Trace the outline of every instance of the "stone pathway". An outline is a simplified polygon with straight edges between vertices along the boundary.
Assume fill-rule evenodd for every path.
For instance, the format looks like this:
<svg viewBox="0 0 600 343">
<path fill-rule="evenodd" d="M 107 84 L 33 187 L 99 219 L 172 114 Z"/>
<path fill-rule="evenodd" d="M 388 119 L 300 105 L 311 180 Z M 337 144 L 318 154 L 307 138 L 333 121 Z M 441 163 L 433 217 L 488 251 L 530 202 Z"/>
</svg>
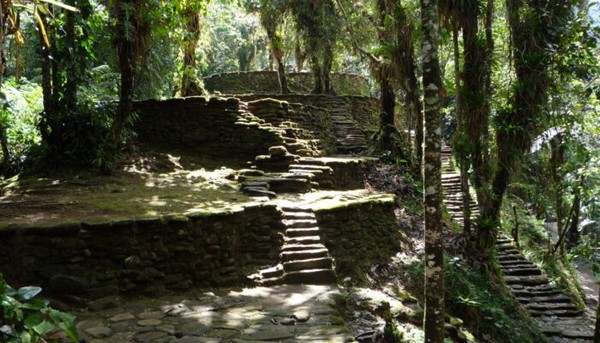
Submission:
<svg viewBox="0 0 600 343">
<path fill-rule="evenodd" d="M 208 291 L 191 294 L 132 301 L 118 308 L 97 312 L 87 312 L 78 315 L 77 327 L 83 339 L 89 343 L 124 343 L 128 342 L 145 343 L 244 343 L 277 342 L 287 343 L 296 342 L 354 342 L 353 337 L 334 306 L 335 300 L 340 294 L 336 286 L 312 285 L 282 285 L 267 288 L 261 287 L 234 291 L 224 290 L 212 292 Z"/>
<path fill-rule="evenodd" d="M 574 343 L 593 342 L 593 321 L 584 315 L 566 295 L 553 284 L 538 266 L 526 259 L 517 248 L 511 238 L 504 236 L 497 238 L 497 257 L 505 280 L 514 296 L 538 322 L 542 331 L 551 343 Z M 444 192 L 444 204 L 454 220 L 463 225 L 463 199 L 460 184 L 460 174 L 453 169 L 450 163 L 451 151 L 450 147 L 444 147 L 442 151 L 442 184 Z M 475 201 L 471 198 L 469 203 L 472 213 L 472 222 L 479 213 Z"/>
</svg>

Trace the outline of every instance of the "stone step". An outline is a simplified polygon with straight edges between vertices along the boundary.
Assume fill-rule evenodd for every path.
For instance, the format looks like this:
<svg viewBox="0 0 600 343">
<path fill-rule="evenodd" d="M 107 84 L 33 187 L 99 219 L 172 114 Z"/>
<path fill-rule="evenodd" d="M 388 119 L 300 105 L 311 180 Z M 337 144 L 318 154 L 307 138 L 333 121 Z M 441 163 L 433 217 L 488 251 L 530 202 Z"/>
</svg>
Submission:
<svg viewBox="0 0 600 343">
<path fill-rule="evenodd" d="M 544 316 L 551 317 L 577 317 L 581 315 L 581 311 L 569 310 L 535 310 L 531 309 L 527 311 L 534 317 L 540 317 Z"/>
<path fill-rule="evenodd" d="M 528 310 L 545 311 L 568 310 L 578 311 L 577 307 L 573 303 L 569 302 L 557 302 L 559 303 L 551 302 L 547 302 L 541 303 L 531 302 L 524 305 Z"/>
<path fill-rule="evenodd" d="M 309 270 L 305 270 L 290 272 L 285 274 L 283 278 L 285 283 L 290 284 L 329 284 L 337 282 L 337 278 L 334 271 L 330 269 L 313 269 Z"/>
<path fill-rule="evenodd" d="M 539 268 L 534 264 L 526 260 L 508 260 L 506 261 L 500 261 L 499 264 L 501 269 L 522 268 Z"/>
<path fill-rule="evenodd" d="M 514 248 L 511 249 L 501 250 L 500 250 L 496 253 L 500 256 L 501 254 L 502 256 L 507 255 L 516 255 L 521 254 L 520 251 Z"/>
<path fill-rule="evenodd" d="M 319 257 L 317 258 L 313 258 L 309 259 L 288 261 L 283 263 L 283 268 L 286 273 L 294 271 L 306 270 L 317 269 L 333 269 L 333 259 L 330 257 Z"/>
<path fill-rule="evenodd" d="M 547 277 L 542 275 L 536 275 L 532 276 L 505 276 L 504 278 L 507 284 L 511 285 L 515 284 L 522 285 L 538 285 L 547 284 L 549 281 Z"/>
<path fill-rule="evenodd" d="M 315 212 L 304 212 L 301 211 L 297 212 L 285 212 L 282 214 L 282 218 L 285 219 L 297 219 L 295 220 L 302 219 L 307 219 L 314 220 L 316 217 L 314 213 Z"/>
<path fill-rule="evenodd" d="M 571 299 L 563 294 L 556 294 L 558 295 L 546 296 L 535 296 L 529 297 L 525 296 L 517 297 L 517 300 L 522 303 L 571 303 Z"/>
<path fill-rule="evenodd" d="M 285 213 L 293 213 L 300 212 L 309 213 L 313 213 L 313 211 L 312 209 L 308 207 L 298 206 L 299 207 L 291 206 L 287 206 L 285 205 L 280 207 L 281 211 L 282 211 Z"/>
<path fill-rule="evenodd" d="M 310 228 L 314 227 L 318 225 L 317 220 L 313 219 L 283 219 L 282 222 L 287 228 Z"/>
<path fill-rule="evenodd" d="M 512 242 L 504 243 L 499 243 L 497 240 L 496 245 L 496 249 L 501 251 L 504 250 L 516 249 L 516 247 Z"/>
<path fill-rule="evenodd" d="M 587 329 L 579 327 L 566 327 L 568 328 L 562 330 L 561 335 L 563 337 L 571 339 L 576 339 L 588 341 L 591 343 L 594 338 L 594 333 L 591 329 Z"/>
<path fill-rule="evenodd" d="M 318 235 L 320 231 L 319 227 L 310 227 L 308 228 L 291 228 L 286 230 L 285 233 L 286 236 L 291 238 L 294 237 L 313 236 Z"/>
<path fill-rule="evenodd" d="M 521 254 L 497 254 L 497 257 L 499 261 L 512 261 L 516 260 L 527 261 Z"/>
<path fill-rule="evenodd" d="M 312 259 L 322 257 L 328 256 L 328 249 L 324 248 L 317 249 L 308 249 L 293 251 L 285 251 L 280 254 L 280 261 L 285 262 L 296 260 Z"/>
<path fill-rule="evenodd" d="M 552 289 L 546 290 L 536 290 L 538 291 L 525 289 L 515 290 L 514 289 L 510 291 L 517 297 L 543 297 L 556 296 L 562 294 L 562 292 L 556 289 L 550 290 Z"/>
<path fill-rule="evenodd" d="M 306 244 L 302 243 L 289 243 L 284 245 L 281 249 L 282 253 L 294 251 L 314 250 L 317 249 L 326 249 L 326 247 L 321 243 Z"/>
<path fill-rule="evenodd" d="M 292 169 L 314 170 L 322 171 L 324 173 L 333 173 L 333 169 L 331 167 L 327 166 L 320 165 L 302 164 L 293 164 L 289 166 Z"/>
<path fill-rule="evenodd" d="M 530 268 L 524 267 L 526 268 L 520 267 L 522 268 L 501 268 L 502 272 L 504 275 L 513 276 L 525 276 L 542 275 L 542 273 L 540 269 L 533 267 L 535 268 L 528 267 Z"/>
<path fill-rule="evenodd" d="M 284 274 L 283 265 L 279 264 L 278 265 L 264 269 L 260 270 L 259 272 L 261 276 L 261 278 L 265 279 L 279 277 L 283 275 Z"/>
<path fill-rule="evenodd" d="M 287 238 L 289 237 L 284 238 L 285 243 L 290 244 L 300 244 L 309 245 L 321 243 L 321 241 L 320 236 L 316 235 L 317 236 L 312 236 L 292 237 Z"/>
</svg>

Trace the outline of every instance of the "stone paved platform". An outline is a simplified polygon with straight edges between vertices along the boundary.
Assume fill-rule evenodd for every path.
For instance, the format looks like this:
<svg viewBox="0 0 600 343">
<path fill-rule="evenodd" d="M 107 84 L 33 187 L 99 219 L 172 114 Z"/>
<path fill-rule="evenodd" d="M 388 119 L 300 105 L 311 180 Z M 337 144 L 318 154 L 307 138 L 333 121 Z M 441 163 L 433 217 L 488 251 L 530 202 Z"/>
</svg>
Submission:
<svg viewBox="0 0 600 343">
<path fill-rule="evenodd" d="M 354 342 L 353 337 L 334 306 L 336 296 L 341 296 L 336 286 L 299 285 L 284 285 L 272 287 L 247 288 L 237 291 L 224 290 L 210 291 L 199 291 L 184 295 L 130 301 L 117 308 L 98 312 L 86 312 L 78 314 L 77 327 L 82 339 L 89 343 L 123 343 L 127 342 L 194 343 L 322 342 Z"/>
</svg>

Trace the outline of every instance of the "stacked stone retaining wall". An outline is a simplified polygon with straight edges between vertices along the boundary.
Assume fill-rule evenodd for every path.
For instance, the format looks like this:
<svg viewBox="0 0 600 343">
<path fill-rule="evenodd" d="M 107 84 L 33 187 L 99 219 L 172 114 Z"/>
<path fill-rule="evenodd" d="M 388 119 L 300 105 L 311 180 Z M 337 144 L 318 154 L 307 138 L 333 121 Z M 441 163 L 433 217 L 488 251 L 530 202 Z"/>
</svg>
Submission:
<svg viewBox="0 0 600 343">
<path fill-rule="evenodd" d="M 316 218 L 320 228 L 321 237 L 336 262 L 336 272 L 340 278 L 349 277 L 362 279 L 370 268 L 375 264 L 387 262 L 389 258 L 400 251 L 400 235 L 394 212 L 395 205 L 392 197 L 380 200 L 361 201 L 333 206 L 329 208 L 315 209 Z"/>
<path fill-rule="evenodd" d="M 151 100 L 134 103 L 134 109 L 138 114 L 139 118 L 135 125 L 135 130 L 138 134 L 140 140 L 157 149 L 176 149 L 209 156 L 226 156 L 230 158 L 240 157 L 250 159 L 267 151 L 268 147 L 275 145 L 282 145 L 284 141 L 280 130 L 244 120 L 243 110 L 238 99 L 213 97 L 209 98 L 199 97 L 190 97 L 165 100 Z"/>
<path fill-rule="evenodd" d="M 86 300 L 118 295 L 159 295 L 169 291 L 184 290 L 197 286 L 227 286 L 247 283 L 246 276 L 263 265 L 273 263 L 278 260 L 278 251 L 281 244 L 281 213 L 273 206 L 251 206 L 241 210 L 221 213 L 171 216 L 119 221 L 105 221 L 99 220 L 71 223 L 49 227 L 8 228 L 0 231 L 2 246 L 0 250 L 0 263 L 4 277 L 13 286 L 36 285 L 42 286 L 50 295 L 70 294 L 74 298 L 66 300 Z"/>
</svg>

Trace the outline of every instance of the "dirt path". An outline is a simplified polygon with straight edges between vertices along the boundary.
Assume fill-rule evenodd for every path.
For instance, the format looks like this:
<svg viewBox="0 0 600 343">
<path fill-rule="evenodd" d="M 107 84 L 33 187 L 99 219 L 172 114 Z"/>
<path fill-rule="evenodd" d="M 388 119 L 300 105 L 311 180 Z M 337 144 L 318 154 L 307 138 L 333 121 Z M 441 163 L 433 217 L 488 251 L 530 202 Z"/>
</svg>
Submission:
<svg viewBox="0 0 600 343">
<path fill-rule="evenodd" d="M 593 318 L 595 315 L 596 307 L 599 300 L 598 283 L 594 275 L 594 273 L 589 262 L 582 260 L 576 260 L 575 265 L 578 272 L 587 307 L 588 315 Z"/>
</svg>

